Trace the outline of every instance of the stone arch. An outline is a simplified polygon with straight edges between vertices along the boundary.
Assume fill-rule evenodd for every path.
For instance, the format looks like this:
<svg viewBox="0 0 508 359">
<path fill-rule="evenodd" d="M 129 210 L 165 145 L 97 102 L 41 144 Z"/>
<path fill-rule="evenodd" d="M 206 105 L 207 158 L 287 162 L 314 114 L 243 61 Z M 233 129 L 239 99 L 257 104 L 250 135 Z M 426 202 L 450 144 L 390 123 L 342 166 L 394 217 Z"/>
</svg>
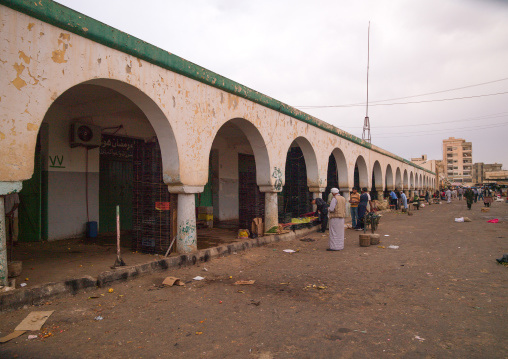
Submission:
<svg viewBox="0 0 508 359">
<path fill-rule="evenodd" d="M 304 156 L 307 173 L 307 183 L 309 187 L 320 187 L 319 173 L 318 168 L 318 163 L 316 153 L 312 145 L 309 140 L 301 136 L 296 138 L 293 142 L 296 142 L 301 149 Z"/>
<path fill-rule="evenodd" d="M 409 184 L 409 189 L 414 189 L 415 187 L 414 176 L 413 171 L 410 171 Z"/>
<path fill-rule="evenodd" d="M 416 174 L 415 177 L 415 188 L 416 190 L 420 189 L 420 183 L 418 174 Z"/>
<path fill-rule="evenodd" d="M 359 155 L 355 161 L 355 165 L 358 169 L 359 182 L 359 186 L 360 188 L 369 187 L 369 174 L 366 162 L 363 156 Z"/>
<path fill-rule="evenodd" d="M 420 174 L 419 177 L 419 181 L 420 189 L 423 189 L 423 181 L 422 174 Z"/>
<path fill-rule="evenodd" d="M 403 189 L 406 190 L 409 188 L 409 183 L 408 172 L 406 168 L 403 173 Z"/>
<path fill-rule="evenodd" d="M 376 187 L 378 187 L 373 190 L 375 190 L 379 189 L 383 191 L 384 187 L 383 175 L 380 163 L 376 160 L 373 167 L 372 171 L 372 175 L 375 181 Z"/>
<path fill-rule="evenodd" d="M 155 132 L 160 146 L 164 174 L 163 179 L 166 184 L 181 184 L 180 179 L 180 171 L 177 141 L 169 120 L 158 105 L 146 94 L 134 86 L 118 80 L 101 78 L 94 79 L 84 82 L 84 84 L 93 84 L 109 88 L 118 92 L 130 100 L 141 109 L 149 121 Z"/>
<path fill-rule="evenodd" d="M 396 189 L 402 189 L 402 179 L 400 167 L 397 167 L 395 177 L 395 185 Z"/>
<path fill-rule="evenodd" d="M 392 190 L 394 187 L 394 183 L 393 172 L 392 168 L 390 164 L 388 164 L 386 168 L 385 177 L 385 189 L 388 190 Z"/>
<path fill-rule="evenodd" d="M 222 124 L 217 130 L 214 135 L 214 139 L 216 138 L 220 130 L 232 125 L 237 128 L 246 136 L 254 154 L 256 165 L 256 178 L 258 186 L 270 186 L 270 161 L 267 147 L 264 139 L 257 127 L 248 120 L 241 118 L 234 118 Z M 207 152 L 209 155 L 213 141 L 210 142 L 210 147 Z"/>
<path fill-rule="evenodd" d="M 337 170 L 339 174 L 339 188 L 342 189 L 347 189 L 351 187 L 349 183 L 349 175 L 348 170 L 347 163 L 346 159 L 342 150 L 338 148 L 336 148 L 332 151 L 332 155 L 334 156 L 336 162 Z"/>
</svg>

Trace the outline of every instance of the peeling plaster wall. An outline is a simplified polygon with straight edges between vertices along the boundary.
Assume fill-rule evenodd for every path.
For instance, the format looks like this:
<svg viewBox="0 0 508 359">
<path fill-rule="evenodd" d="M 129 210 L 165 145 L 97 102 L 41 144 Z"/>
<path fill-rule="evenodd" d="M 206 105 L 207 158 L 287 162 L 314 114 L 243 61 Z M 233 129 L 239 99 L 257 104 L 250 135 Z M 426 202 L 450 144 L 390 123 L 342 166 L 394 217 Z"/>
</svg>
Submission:
<svg viewBox="0 0 508 359">
<path fill-rule="evenodd" d="M 218 172 L 218 180 L 214 205 L 214 216 L 220 221 L 237 221 L 239 218 L 239 202 L 242 198 L 239 198 L 239 153 L 253 155 L 252 150 L 248 143 L 243 141 L 239 142 L 234 138 L 228 138 L 218 137 L 214 143 L 212 149 L 217 150 L 218 156 L 217 170 Z"/>
<path fill-rule="evenodd" d="M 96 103 L 94 107 L 88 106 L 66 106 L 56 101 L 46 114 L 44 120 L 48 136 L 47 145 L 43 145 L 43 170 L 48 172 L 48 240 L 54 240 L 72 237 L 81 237 L 85 232 L 85 225 L 88 220 L 86 205 L 86 147 L 71 148 L 69 142 L 69 128 L 74 119 L 79 118 L 80 122 L 102 127 L 109 127 L 123 125 L 122 134 L 134 134 L 138 137 L 149 138 L 154 136 L 154 132 L 145 119 L 127 111 L 120 114 L 108 114 L 114 110 L 111 106 L 118 106 L 118 104 Z M 89 205 L 88 212 L 90 221 L 98 221 L 100 227 L 99 208 L 99 148 L 88 150 L 88 199 Z"/>
<path fill-rule="evenodd" d="M 0 26 L 10 31 L 2 31 L 0 57 L 0 68 L 7 76 L 1 78 L 0 106 L 4 106 L 0 118 L 0 154 L 5 160 L 0 166 L 0 180 L 7 181 L 28 179 L 33 169 L 31 158 L 40 121 L 51 104 L 58 96 L 72 86 L 91 80 L 117 89 L 138 105 L 145 113 L 155 130 L 163 148 L 163 160 L 166 183 L 189 186 L 203 186 L 208 180 L 208 156 L 212 142 L 219 128 L 226 122 L 235 118 L 242 118 L 253 124 L 266 147 L 267 159 L 264 163 L 265 168 L 259 172 L 258 181 L 260 185 L 275 186 L 278 179 L 272 175 L 277 171 L 284 171 L 287 150 L 296 137 L 303 137 L 310 143 L 316 159 L 317 166 L 310 169 L 308 180 L 309 187 L 326 187 L 327 158 L 334 148 L 340 148 L 345 154 L 348 168 L 353 168 L 359 154 L 365 159 L 367 167 L 367 182 L 370 186 L 373 164 L 376 159 L 384 165 L 387 159 L 393 164 L 400 163 L 400 167 L 408 165 L 383 155 L 386 151 L 373 146 L 379 153 L 296 119 L 232 94 L 220 90 L 81 37 L 2 6 Z M 353 171 L 348 171 L 348 186 L 352 187 Z"/>
</svg>

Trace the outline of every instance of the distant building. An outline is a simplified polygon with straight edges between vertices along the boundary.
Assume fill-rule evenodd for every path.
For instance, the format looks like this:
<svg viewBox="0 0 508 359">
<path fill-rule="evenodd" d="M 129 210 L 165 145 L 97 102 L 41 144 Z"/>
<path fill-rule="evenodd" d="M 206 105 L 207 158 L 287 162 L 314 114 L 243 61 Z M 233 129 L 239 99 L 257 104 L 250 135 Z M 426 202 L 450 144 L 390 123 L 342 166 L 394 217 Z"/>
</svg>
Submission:
<svg viewBox="0 0 508 359">
<path fill-rule="evenodd" d="M 498 163 L 490 164 L 484 164 L 483 162 L 473 163 L 473 183 L 478 184 L 484 183 L 485 181 L 486 173 L 491 172 L 495 172 L 502 171 L 502 164 L 496 164 Z"/>
<path fill-rule="evenodd" d="M 415 158 L 411 158 L 411 162 L 415 163 L 417 165 L 435 173 L 436 173 L 435 177 L 436 183 L 438 183 L 439 184 L 444 172 L 442 168 L 442 161 L 440 160 L 428 160 L 427 155 L 425 154 L 420 157 Z"/>
<path fill-rule="evenodd" d="M 460 184 L 469 185 L 473 184 L 472 169 L 473 164 L 472 159 L 472 142 L 467 142 L 463 139 L 459 139 L 452 137 L 443 140 L 443 161 L 445 165 L 446 177 L 452 184 Z"/>
</svg>

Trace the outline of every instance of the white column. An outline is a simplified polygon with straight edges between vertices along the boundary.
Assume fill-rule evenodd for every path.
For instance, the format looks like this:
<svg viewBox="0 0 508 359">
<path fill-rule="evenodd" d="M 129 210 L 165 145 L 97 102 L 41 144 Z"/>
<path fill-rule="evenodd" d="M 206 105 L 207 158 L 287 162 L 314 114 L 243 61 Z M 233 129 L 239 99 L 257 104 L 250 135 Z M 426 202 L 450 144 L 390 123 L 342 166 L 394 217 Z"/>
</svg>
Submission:
<svg viewBox="0 0 508 359">
<path fill-rule="evenodd" d="M 351 217 L 350 206 L 349 199 L 350 201 L 350 194 L 351 190 L 350 188 L 346 188 L 344 189 L 340 189 L 341 192 L 346 201 L 346 216 L 347 218 Z"/>
<path fill-rule="evenodd" d="M 266 232 L 273 227 L 279 225 L 278 216 L 278 203 L 277 192 L 265 192 L 265 213 L 264 228 Z"/>
<path fill-rule="evenodd" d="M 197 251 L 197 238 L 196 227 L 195 204 L 195 193 L 178 193 L 177 220 L 177 239 L 176 244 L 177 252 L 183 254 Z"/>
<path fill-rule="evenodd" d="M 21 191 L 22 187 L 22 182 L 0 182 L 0 285 L 4 286 L 8 286 L 8 270 L 7 253 L 6 234 L 5 211 L 5 200 L 4 196 L 8 194 L 17 192 Z"/>
<path fill-rule="evenodd" d="M 4 203 L 4 196 L 0 196 L 0 286 L 8 286 L 8 274 L 7 259 L 6 236 L 5 210 Z"/>
</svg>

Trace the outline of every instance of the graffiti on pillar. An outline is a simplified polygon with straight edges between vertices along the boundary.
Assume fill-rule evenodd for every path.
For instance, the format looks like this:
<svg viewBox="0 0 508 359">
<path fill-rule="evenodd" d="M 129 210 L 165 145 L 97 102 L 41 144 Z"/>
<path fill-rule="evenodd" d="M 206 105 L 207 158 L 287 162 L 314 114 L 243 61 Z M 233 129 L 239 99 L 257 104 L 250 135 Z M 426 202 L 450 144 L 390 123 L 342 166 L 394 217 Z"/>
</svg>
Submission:
<svg viewBox="0 0 508 359">
<path fill-rule="evenodd" d="M 190 239 L 192 240 L 188 243 L 185 243 L 185 245 L 191 245 L 195 243 L 196 239 L 194 234 L 196 230 L 195 225 L 192 224 L 191 221 L 187 220 L 187 221 L 179 226 L 179 233 L 181 234 L 178 239 L 180 241 L 187 241 Z"/>
<path fill-rule="evenodd" d="M 65 168 L 65 166 L 62 166 L 63 160 L 64 159 L 63 154 L 61 157 L 57 155 L 53 156 L 54 157 L 49 156 L 49 161 L 50 159 L 51 165 L 48 167 L 55 168 Z"/>
<path fill-rule="evenodd" d="M 273 170 L 272 176 L 275 180 L 274 186 L 275 190 L 280 191 L 282 190 L 282 173 L 280 168 L 276 167 L 274 167 L 274 172 Z"/>
</svg>

